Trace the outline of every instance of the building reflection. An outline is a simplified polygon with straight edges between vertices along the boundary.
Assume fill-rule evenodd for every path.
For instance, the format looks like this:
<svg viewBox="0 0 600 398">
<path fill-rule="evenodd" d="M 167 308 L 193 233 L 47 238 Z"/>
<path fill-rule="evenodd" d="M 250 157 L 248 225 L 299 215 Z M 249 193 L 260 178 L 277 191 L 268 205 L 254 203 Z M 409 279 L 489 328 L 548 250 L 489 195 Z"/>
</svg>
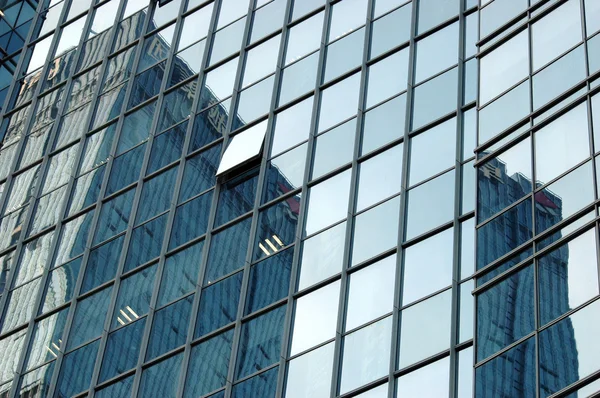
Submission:
<svg viewBox="0 0 600 398">
<path fill-rule="evenodd" d="M 537 279 L 534 275 L 536 267 L 528 266 L 496 286 L 496 293 L 486 296 L 485 309 L 478 306 L 477 330 L 491 331 L 477 341 L 478 351 L 484 346 L 483 352 L 492 353 L 504 347 L 502 341 L 517 341 L 535 328 L 534 319 L 553 319 L 557 313 L 565 313 L 569 308 L 569 245 L 563 245 L 546 258 L 546 262 L 553 270 L 550 277 Z M 533 195 L 533 210 L 530 198 L 496 218 L 492 227 L 479 229 L 478 238 L 477 262 L 480 266 L 488 264 L 514 249 L 538 233 L 562 221 L 562 199 L 549 189 L 544 189 Z M 493 366 L 480 366 L 477 374 L 478 396 L 506 396 L 529 396 L 528 392 L 536 391 L 537 387 L 535 368 L 539 366 L 532 343 L 523 342 L 505 354 L 493 360 Z M 521 173 L 507 175 L 507 165 L 496 157 L 478 169 L 478 210 L 486 215 L 483 219 L 494 213 L 496 209 L 503 209 L 532 192 L 532 181 Z M 551 340 L 554 347 L 540 352 L 540 364 L 551 362 L 564 364 L 564 372 L 559 374 L 540 365 L 538 377 L 542 394 L 555 391 L 544 383 L 566 386 L 579 379 L 578 352 L 572 321 L 568 318 L 553 327 Z M 486 282 L 532 254 L 528 250 L 508 260 L 478 280 L 479 284 Z M 530 304 L 536 295 L 536 289 L 553 292 L 552 302 L 536 305 Z M 546 245 L 563 237 L 560 231 L 546 239 Z M 535 232 L 532 215 L 535 211 Z M 544 357 L 552 354 L 552 361 Z M 544 185 L 538 181 L 536 187 Z"/>
<path fill-rule="evenodd" d="M 109 66 L 108 79 L 103 82 L 97 67 L 95 73 L 86 73 L 77 79 L 68 98 L 61 88 L 38 100 L 31 135 L 50 130 L 58 115 L 59 104 L 63 101 L 80 104 L 91 99 L 99 84 L 112 85 L 111 79 L 119 83 L 126 76 L 133 80 L 131 72 L 134 50 L 113 58 Z M 300 206 L 300 194 L 287 198 L 261 215 L 260 231 L 255 251 L 260 251 L 262 245 L 270 255 L 294 242 Z M 225 223 L 253 208 L 256 196 L 259 167 L 223 183 L 218 208 Z M 208 86 L 201 90 L 198 109 L 208 109 L 196 117 L 194 136 L 201 142 L 210 142 L 224 134 L 229 120 L 228 102 L 223 103 Z M 49 87 L 68 78 L 76 68 L 76 49 L 72 49 L 54 60 L 45 79 L 40 69 L 23 79 L 14 99 L 16 107 L 31 99 L 39 84 Z M 192 83 L 174 91 L 169 100 L 177 105 L 155 110 L 161 112 L 160 126 L 171 128 L 174 123 L 188 118 L 197 91 L 195 79 Z M 81 244 L 87 241 L 89 230 L 88 217 L 80 217 L 71 221 L 68 229 L 64 229 L 60 241 L 66 252 L 60 254 L 60 260 L 54 259 L 52 266 L 60 266 L 63 262 L 80 254 Z M 65 266 L 61 272 L 53 272 L 51 285 L 46 292 L 45 301 L 59 305 L 72 298 L 78 271 Z M 20 397 L 37 397 L 46 394 L 55 364 L 51 363 L 21 376 Z M 5 248 L 17 241 L 26 228 L 23 224 L 29 205 L 14 211 L 2 219 L 0 226 L 0 240 Z M 155 67 L 151 67 L 143 80 L 136 81 L 130 102 L 140 103 L 156 95 L 156 82 L 165 78 L 164 61 Z M 70 120 L 62 119 L 58 137 L 66 142 L 85 133 L 91 108 L 72 111 Z M 141 11 L 120 24 L 117 31 L 116 48 L 141 36 L 146 11 Z M 25 135 L 25 122 L 31 107 L 26 107 L 14 115 L 3 127 L 4 137 L 3 148 L 12 145 Z M 276 166 L 268 168 L 266 189 L 271 191 L 265 196 L 272 198 L 279 197 L 297 189 Z M 211 156 L 200 162 L 186 162 L 195 179 L 205 179 L 208 187 L 213 184 L 220 156 Z M 95 112 L 106 116 L 105 121 L 122 113 L 125 92 L 113 90 L 110 95 L 104 95 Z M 108 35 L 103 32 L 92 39 L 83 48 L 82 64 L 89 65 L 99 60 L 98 55 L 109 49 Z M 284 276 L 274 274 L 257 282 L 267 285 L 289 279 L 291 254 L 288 249 L 285 255 L 273 256 L 270 261 L 279 264 L 270 268 L 284 270 Z M 93 179 L 81 181 L 69 203 L 92 203 L 96 201 L 97 187 Z M 172 62 L 171 80 L 182 81 L 196 75 L 197 65 L 188 65 L 185 59 L 176 56 Z M 158 64 L 169 51 L 169 45 L 158 35 L 154 35 L 145 57 Z M 237 228 L 219 255 L 223 257 L 218 261 L 227 262 L 231 251 L 250 236 L 250 228 Z M 105 134 L 102 139 L 91 142 L 86 149 L 86 157 L 94 162 L 111 147 L 112 134 Z M 64 326 L 50 322 L 44 331 L 49 337 Z M 36 169 L 35 175 L 23 189 L 33 193 L 38 178 Z M 158 164 L 170 164 L 172 160 L 159 158 L 169 153 L 159 153 Z M 86 378 L 84 373 L 62 369 L 61 374 L 74 374 Z M 152 122 L 153 112 L 140 112 L 140 116 Z M 239 116 L 235 115 L 234 126 L 246 124 Z M 49 211 L 46 220 L 40 220 L 43 225 L 53 224 Z M 79 366 L 77 360 L 67 361 L 63 365 Z M 148 200 L 157 200 L 164 195 L 158 192 Z M 135 163 L 122 165 L 125 170 L 135 168 Z M 202 212 L 210 212 L 210 200 Z M 49 145 L 47 141 L 42 144 L 45 152 Z M 127 186 L 129 182 L 117 183 L 116 186 Z M 286 287 L 281 289 L 281 294 L 288 294 Z M 179 145 L 176 141 L 164 145 Z M 269 290 L 258 285 L 257 290 Z M 195 224 L 193 217 L 186 221 Z M 73 380 L 75 384 L 86 382 Z"/>
</svg>

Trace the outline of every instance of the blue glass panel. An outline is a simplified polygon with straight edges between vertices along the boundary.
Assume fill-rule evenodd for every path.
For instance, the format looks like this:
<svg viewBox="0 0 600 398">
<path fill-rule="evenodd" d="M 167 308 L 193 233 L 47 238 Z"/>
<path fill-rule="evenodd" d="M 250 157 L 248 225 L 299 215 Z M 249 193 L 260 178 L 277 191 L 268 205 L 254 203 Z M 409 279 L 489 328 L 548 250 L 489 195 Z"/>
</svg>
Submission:
<svg viewBox="0 0 600 398">
<path fill-rule="evenodd" d="M 131 376 L 126 378 L 97 391 L 94 395 L 97 398 L 129 398 L 131 393 L 131 389 L 133 384 L 134 376 Z"/>
<path fill-rule="evenodd" d="M 73 219 L 64 225 L 61 233 L 61 237 L 54 264 L 58 265 L 71 258 L 83 253 L 86 247 L 92 220 L 93 220 L 94 211 L 90 211 Z"/>
<path fill-rule="evenodd" d="M 477 360 L 481 360 L 493 354 L 501 349 L 523 337 L 534 329 L 534 271 L 533 266 L 528 266 L 478 295 L 477 300 Z"/>
<path fill-rule="evenodd" d="M 225 130 L 229 119 L 229 113 L 230 101 L 224 101 L 224 102 L 217 104 L 206 110 L 196 115 L 192 132 L 192 136 L 189 150 L 194 151 L 220 138 Z"/>
<path fill-rule="evenodd" d="M 189 117 L 196 92 L 197 82 L 193 80 L 164 95 L 159 124 L 158 131 L 161 131 L 171 126 L 188 117 Z"/>
<path fill-rule="evenodd" d="M 275 397 L 277 383 L 278 367 L 276 367 L 238 384 L 233 387 L 232 396 L 233 398 L 256 397 L 266 398 Z"/>
<path fill-rule="evenodd" d="M 47 397 L 56 361 L 50 363 L 34 370 L 22 376 L 20 382 L 19 393 L 16 395 L 21 398 L 33 397 L 30 393 L 35 390 L 39 397 Z M 10 381 L 7 385 L 11 385 Z M 1 387 L 6 387 L 6 383 L 5 385 Z"/>
<path fill-rule="evenodd" d="M 132 233 L 130 244 L 125 265 L 125 272 L 135 268 L 145 263 L 158 256 L 161 250 L 165 227 L 167 222 L 168 214 L 165 214 L 134 229 Z"/>
<path fill-rule="evenodd" d="M 532 213 L 531 200 L 528 199 L 493 219 L 477 230 L 477 269 L 480 269 L 531 239 L 533 235 L 532 228 Z"/>
<path fill-rule="evenodd" d="M 144 318 L 112 333 L 108 337 L 102 365 L 101 369 L 99 382 L 103 382 L 136 366 L 145 324 L 145 318 Z"/>
<path fill-rule="evenodd" d="M 201 241 L 173 255 L 166 258 L 164 266 L 158 300 L 158 306 L 161 306 L 191 291 L 195 288 L 198 276 L 200 265 L 203 246 L 204 242 Z"/>
<path fill-rule="evenodd" d="M 90 253 L 85 270 L 84 278 L 81 290 L 82 293 L 86 292 L 99 285 L 115 277 L 118 266 L 121 250 L 124 240 L 124 235 L 109 242 L 90 251 Z"/>
<path fill-rule="evenodd" d="M 101 185 L 103 181 L 106 166 L 105 164 L 92 171 L 76 179 L 75 185 L 69 206 L 68 214 L 73 214 L 97 202 L 100 193 Z"/>
<path fill-rule="evenodd" d="M 107 288 L 81 301 L 77 304 L 76 312 L 74 318 L 68 343 L 69 348 L 75 347 L 91 339 L 100 335 L 104 327 L 104 323 L 110 300 L 112 288 Z"/>
<path fill-rule="evenodd" d="M 94 244 L 99 243 L 125 230 L 129 222 L 129 217 L 135 193 L 134 188 L 114 198 L 103 204 L 97 226 Z"/>
<path fill-rule="evenodd" d="M 274 363 L 279 360 L 281 348 L 281 337 L 286 306 L 282 306 L 269 312 L 242 325 L 242 327 L 236 367 L 236 379 L 246 376 Z"/>
<path fill-rule="evenodd" d="M 167 307 L 155 312 L 154 319 L 146 356 L 146 360 L 149 360 L 165 353 L 184 344 L 186 340 L 187 333 L 192 304 L 194 295 L 191 295 Z"/>
<path fill-rule="evenodd" d="M 124 118 L 120 137 L 117 149 L 117 154 L 123 153 L 128 149 L 144 141 L 149 137 L 152 124 L 152 120 L 156 109 L 156 100 L 131 113 Z"/>
<path fill-rule="evenodd" d="M 549 396 L 578 380 L 586 377 L 598 370 L 598 357 L 600 353 L 600 345 L 598 345 L 597 337 L 600 332 L 600 300 L 595 302 L 578 311 L 547 329 L 540 332 L 539 337 L 539 352 L 540 362 L 539 371 L 541 396 Z M 573 398 L 586 396 L 590 393 L 579 392 L 568 396 Z"/>
<path fill-rule="evenodd" d="M 181 156 L 188 122 L 186 121 L 165 132 L 154 138 L 147 173 L 151 173 L 175 161 Z"/>
<path fill-rule="evenodd" d="M 170 205 L 177 174 L 178 167 L 174 167 L 145 182 L 144 184 L 136 219 L 136 223 L 142 222 L 168 209 Z"/>
<path fill-rule="evenodd" d="M 536 385 L 535 340 L 531 338 L 522 343 L 482 366 L 476 369 L 475 396 L 477 398 L 509 397 L 520 398 L 535 397 L 537 388 Z"/>
<path fill-rule="evenodd" d="M 41 312 L 44 313 L 53 309 L 72 299 L 74 290 L 80 270 L 83 256 L 76 259 L 56 269 L 52 270 L 49 275 Z"/>
<path fill-rule="evenodd" d="M 196 338 L 228 324 L 236 319 L 241 286 L 243 276 L 243 272 L 239 272 L 234 275 L 224 280 L 207 287 L 202 290 L 200 298 L 200 303 L 194 336 Z"/>
<path fill-rule="evenodd" d="M 120 156 L 114 159 L 110 177 L 106 191 L 106 195 L 109 195 L 138 180 L 142 165 L 146 144 L 143 144 Z"/>
<path fill-rule="evenodd" d="M 293 243 L 295 238 L 300 206 L 300 199 L 296 196 L 292 196 L 260 212 L 256 239 L 257 241 L 254 250 L 254 260 L 273 254 L 283 247 Z"/>
<path fill-rule="evenodd" d="M 272 256 L 251 267 L 250 274 L 248 292 L 245 304 L 245 313 L 249 314 L 287 296 L 288 294 L 294 249 L 290 248 L 278 254 Z"/>
<path fill-rule="evenodd" d="M 169 250 L 177 247 L 205 233 L 208 225 L 208 219 L 213 195 L 212 191 L 204 194 L 181 205 L 176 210 L 169 245 Z"/>
<path fill-rule="evenodd" d="M 179 354 L 162 361 L 148 368 L 143 371 L 139 394 L 140 397 L 150 397 L 171 398 L 176 396 L 177 387 L 183 354 Z"/>
<path fill-rule="evenodd" d="M 121 282 L 119 293 L 116 305 L 111 328 L 114 328 L 134 321 L 148 312 L 154 283 L 154 277 L 158 266 L 155 264 L 133 275 L 128 277 Z"/>
<path fill-rule="evenodd" d="M 233 330 L 230 330 L 193 347 L 192 346 L 190 362 L 188 370 L 184 393 L 184 398 L 193 398 L 201 396 L 222 386 L 226 383 L 231 350 L 231 345 L 233 337 Z"/>
<path fill-rule="evenodd" d="M 488 272 L 477 278 L 477 285 L 479 286 L 491 280 L 505 271 L 520 263 L 529 257 L 533 255 L 533 251 L 531 247 L 528 247 L 527 249 L 516 254 L 510 257 L 510 258 L 498 265 Z"/>
<path fill-rule="evenodd" d="M 208 149 L 188 159 L 185 168 L 180 195 L 179 202 L 184 201 L 212 187 L 216 184 L 216 172 L 220 161 L 221 151 L 221 145 L 219 144 Z"/>
<path fill-rule="evenodd" d="M 63 361 L 54 396 L 57 397 L 70 397 L 88 388 L 91 380 L 99 344 L 99 340 L 96 341 L 81 348 L 75 351 L 65 355 Z"/>
<path fill-rule="evenodd" d="M 250 233 L 251 218 L 248 218 L 214 235 L 211 243 L 205 279 L 206 284 L 243 266 L 245 262 L 248 242 L 248 237 Z"/>
<path fill-rule="evenodd" d="M 146 70 L 135 77 L 128 108 L 134 107 L 151 98 L 159 93 L 162 81 L 165 73 L 166 61 L 164 61 Z"/>
<path fill-rule="evenodd" d="M 233 179 L 222 184 L 216 214 L 215 226 L 221 225 L 252 210 L 254 204 L 258 179 L 259 167 L 236 177 Z"/>
</svg>

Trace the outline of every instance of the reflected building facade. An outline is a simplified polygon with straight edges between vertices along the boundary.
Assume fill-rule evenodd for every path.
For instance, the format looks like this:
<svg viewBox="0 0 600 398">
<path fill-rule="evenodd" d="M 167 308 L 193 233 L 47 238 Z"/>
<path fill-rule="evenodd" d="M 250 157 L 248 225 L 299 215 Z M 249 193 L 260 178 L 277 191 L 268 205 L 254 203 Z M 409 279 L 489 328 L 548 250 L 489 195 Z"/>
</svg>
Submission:
<svg viewBox="0 0 600 398">
<path fill-rule="evenodd" d="M 0 139 L 0 397 L 286 397 L 504 397 L 587 396 L 600 389 L 599 312 L 595 158 L 600 104 L 597 83 L 600 8 L 593 1 L 357 0 L 179 0 L 163 3 L 151 0 L 0 1 L 5 20 L 0 21 Z M 548 26 L 564 27 L 558 37 Z"/>
</svg>

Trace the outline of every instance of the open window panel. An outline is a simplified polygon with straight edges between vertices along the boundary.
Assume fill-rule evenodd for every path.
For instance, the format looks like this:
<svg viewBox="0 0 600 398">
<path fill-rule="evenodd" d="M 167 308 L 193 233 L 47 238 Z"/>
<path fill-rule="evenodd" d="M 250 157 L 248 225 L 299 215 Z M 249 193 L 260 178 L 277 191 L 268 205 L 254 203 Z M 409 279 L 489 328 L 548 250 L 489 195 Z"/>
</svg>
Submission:
<svg viewBox="0 0 600 398">
<path fill-rule="evenodd" d="M 256 165 L 260 161 L 267 125 L 267 119 L 237 134 L 231 138 L 222 158 L 217 170 L 216 177 L 221 178 L 228 179 L 249 169 Z"/>
</svg>

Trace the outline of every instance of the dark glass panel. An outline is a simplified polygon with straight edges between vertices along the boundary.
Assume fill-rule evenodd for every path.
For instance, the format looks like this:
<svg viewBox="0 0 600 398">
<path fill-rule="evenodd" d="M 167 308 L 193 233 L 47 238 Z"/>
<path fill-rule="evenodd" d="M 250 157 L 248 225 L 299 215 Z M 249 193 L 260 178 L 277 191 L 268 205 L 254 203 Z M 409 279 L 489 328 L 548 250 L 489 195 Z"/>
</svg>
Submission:
<svg viewBox="0 0 600 398">
<path fill-rule="evenodd" d="M 142 373 L 139 395 L 141 397 L 150 397 L 175 398 L 176 394 L 183 354 L 181 353 L 160 362 L 146 369 Z"/>
<path fill-rule="evenodd" d="M 245 262 L 251 223 L 251 217 L 246 219 L 214 235 L 212 239 L 205 278 L 206 284 L 243 266 Z"/>
<path fill-rule="evenodd" d="M 99 382 L 103 382 L 128 370 L 134 367 L 137 363 L 139 352 L 144 330 L 145 323 L 145 319 L 137 321 L 110 334 L 108 336 L 99 378 Z"/>
<path fill-rule="evenodd" d="M 222 184 L 221 187 L 215 222 L 215 226 L 221 225 L 252 210 L 254 205 L 258 180 L 259 168 L 255 168 L 232 179 Z"/>
<path fill-rule="evenodd" d="M 129 271 L 151 260 L 159 255 L 162 245 L 164 235 L 164 231 L 167 223 L 168 214 L 165 214 L 138 227 L 133 230 L 125 264 L 124 272 Z"/>
<path fill-rule="evenodd" d="M 177 207 L 173 223 L 169 245 L 169 249 L 173 249 L 193 239 L 202 235 L 206 232 L 211 204 L 212 198 L 212 192 L 208 192 Z"/>
<path fill-rule="evenodd" d="M 293 247 L 275 255 L 270 257 L 251 267 L 250 272 L 248 292 L 245 304 L 245 314 L 249 314 L 283 298 L 288 295 L 293 255 Z"/>
<path fill-rule="evenodd" d="M 148 168 L 146 173 L 149 174 L 175 161 L 181 156 L 185 138 L 185 135 L 188 123 L 186 122 L 180 124 L 154 138 Z"/>
<path fill-rule="evenodd" d="M 129 222 L 129 217 L 135 193 L 135 189 L 133 189 L 114 198 L 103 204 L 98 222 L 94 243 L 98 243 L 103 241 L 116 234 L 125 230 Z"/>
<path fill-rule="evenodd" d="M 170 206 L 177 175 L 178 167 L 174 167 L 148 180 L 144 183 L 136 218 L 136 223 L 142 222 L 168 209 Z"/>
<path fill-rule="evenodd" d="M 264 398 L 275 397 L 277 383 L 278 367 L 276 367 L 267 371 L 233 386 L 232 398 L 237 398 L 252 397 L 252 396 Z"/>
<path fill-rule="evenodd" d="M 109 287 L 86 298 L 78 302 L 75 314 L 71 328 L 71 331 L 68 343 L 69 348 L 75 347 L 87 341 L 100 335 L 104 327 L 104 323 L 110 300 L 112 288 Z"/>
<path fill-rule="evenodd" d="M 55 397 L 71 397 L 82 391 L 86 390 L 89 386 L 91 380 L 100 340 L 96 341 L 64 356 L 60 374 L 57 383 L 55 393 Z"/>
<path fill-rule="evenodd" d="M 101 284 L 115 277 L 118 266 L 121 250 L 124 240 L 124 235 L 109 242 L 90 251 L 90 253 L 86 267 L 81 292 L 84 293 Z"/>
<path fill-rule="evenodd" d="M 224 280 L 204 288 L 201 293 L 200 299 L 200 303 L 194 336 L 199 337 L 228 324 L 236 319 L 241 286 L 243 275 L 242 271 Z"/>
<path fill-rule="evenodd" d="M 193 290 L 196 285 L 198 272 L 200 267 L 203 246 L 204 242 L 202 241 L 166 258 L 162 277 L 157 306 L 161 306 Z"/>
<path fill-rule="evenodd" d="M 154 284 L 154 277 L 156 273 L 157 265 L 155 264 L 126 278 L 121 283 L 113 317 L 111 328 L 113 329 L 117 327 L 134 321 L 148 312 Z"/>
<path fill-rule="evenodd" d="M 146 361 L 154 358 L 182 345 L 186 342 L 186 338 L 193 299 L 193 294 L 167 307 L 155 312 L 152 329 L 149 340 L 148 347 L 146 354 Z"/>
<path fill-rule="evenodd" d="M 139 177 L 144 156 L 146 144 L 143 144 L 115 158 L 106 190 L 106 195 L 109 195 L 137 181 Z"/>
</svg>

